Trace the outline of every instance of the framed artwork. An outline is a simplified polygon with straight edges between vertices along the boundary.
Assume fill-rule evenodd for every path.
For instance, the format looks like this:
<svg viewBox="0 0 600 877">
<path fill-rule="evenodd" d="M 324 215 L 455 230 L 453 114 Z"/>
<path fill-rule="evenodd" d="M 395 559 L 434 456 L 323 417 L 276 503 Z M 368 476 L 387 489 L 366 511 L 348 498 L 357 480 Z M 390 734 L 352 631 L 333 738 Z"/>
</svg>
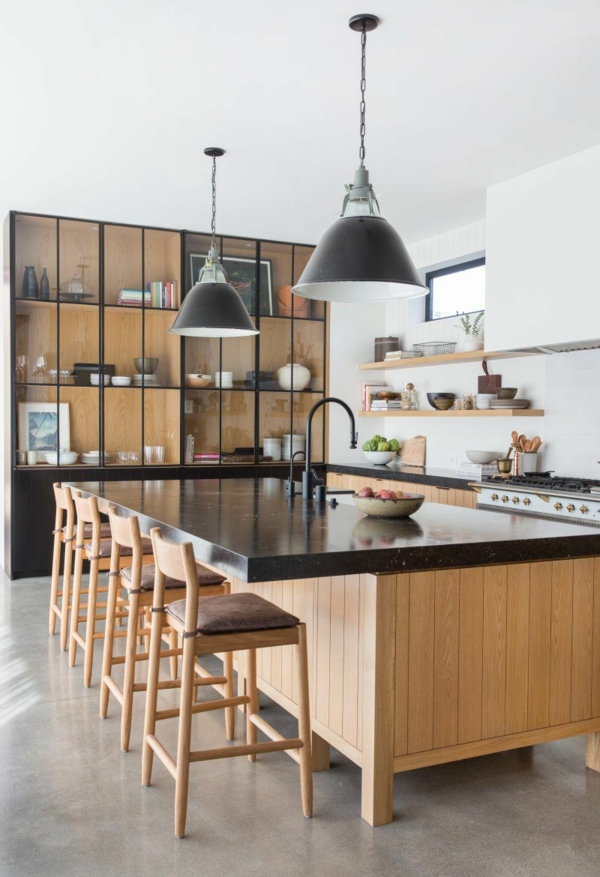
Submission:
<svg viewBox="0 0 600 877">
<path fill-rule="evenodd" d="M 221 262 L 227 274 L 230 285 L 239 293 L 249 313 L 256 314 L 256 260 L 241 257 L 223 256 Z M 273 315 L 272 264 L 270 260 L 260 260 L 260 304 L 259 313 L 263 315 Z M 198 282 L 200 272 L 205 263 L 206 254 L 190 254 L 191 282 L 192 286 Z"/>
<path fill-rule="evenodd" d="M 70 450 L 70 436 L 69 403 L 60 403 L 60 423 L 59 425 L 58 407 L 57 403 L 45 402 L 19 402 L 18 419 L 19 450 L 33 450 L 37 451 L 52 450 Z M 60 428 L 60 436 L 57 435 Z"/>
</svg>

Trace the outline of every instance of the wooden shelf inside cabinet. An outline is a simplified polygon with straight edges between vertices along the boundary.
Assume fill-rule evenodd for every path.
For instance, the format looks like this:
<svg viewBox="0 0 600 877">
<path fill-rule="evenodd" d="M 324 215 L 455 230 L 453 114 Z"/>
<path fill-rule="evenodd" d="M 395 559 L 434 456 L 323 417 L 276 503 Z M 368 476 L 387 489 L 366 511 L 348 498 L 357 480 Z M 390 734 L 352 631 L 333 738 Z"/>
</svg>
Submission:
<svg viewBox="0 0 600 877">
<path fill-rule="evenodd" d="M 536 355 L 536 352 L 524 351 L 500 351 L 494 352 L 479 350 L 466 352 L 402 359 L 390 361 L 363 363 L 358 365 L 358 370 L 390 370 L 423 367 L 450 364 L 456 364 L 478 362 L 484 360 L 495 360 L 526 357 Z"/>
<path fill-rule="evenodd" d="M 444 411 L 428 410 L 388 411 L 363 411 L 359 412 L 359 417 L 433 417 L 439 418 L 450 417 L 544 417 L 546 412 L 542 409 L 491 409 L 489 410 L 450 410 Z"/>
</svg>

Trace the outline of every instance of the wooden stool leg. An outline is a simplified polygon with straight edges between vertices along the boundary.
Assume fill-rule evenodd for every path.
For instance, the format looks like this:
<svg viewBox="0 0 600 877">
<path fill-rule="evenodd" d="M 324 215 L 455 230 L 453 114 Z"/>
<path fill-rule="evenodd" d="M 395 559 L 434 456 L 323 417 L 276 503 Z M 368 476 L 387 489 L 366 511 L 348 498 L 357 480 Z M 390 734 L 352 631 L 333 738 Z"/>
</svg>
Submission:
<svg viewBox="0 0 600 877">
<path fill-rule="evenodd" d="M 108 709 L 109 697 L 110 692 L 106 680 L 112 676 L 112 666 L 114 642 L 114 635 L 116 608 L 119 584 L 120 582 L 119 576 L 109 576 L 109 588 L 107 596 L 106 619 L 104 642 L 102 670 L 100 697 L 100 707 L 99 714 L 102 719 L 106 718 Z"/>
<path fill-rule="evenodd" d="M 71 575 L 73 556 L 72 542 L 65 544 L 64 556 L 63 579 L 61 606 L 61 616 L 60 645 L 61 651 L 65 651 L 68 647 L 68 643 L 70 620 L 71 584 Z"/>
<path fill-rule="evenodd" d="M 307 646 L 306 637 L 306 628 L 304 624 L 299 624 L 299 642 L 296 647 L 297 657 L 298 691 L 298 712 L 299 736 L 305 745 L 299 750 L 300 763 L 301 787 L 303 814 L 307 817 L 312 816 L 313 802 L 313 788 L 311 742 L 311 731 L 308 674 Z"/>
<path fill-rule="evenodd" d="M 130 739 L 135 678 L 137 638 L 136 636 L 138 619 L 142 620 L 145 616 L 138 613 L 139 594 L 132 592 L 129 596 L 129 621 L 127 630 L 125 666 L 123 689 L 123 699 L 121 717 L 121 751 L 126 753 L 129 749 Z"/>
<path fill-rule="evenodd" d="M 71 611 L 69 654 L 69 666 L 74 667 L 76 658 L 77 644 L 73 634 L 78 632 L 79 626 L 79 620 L 81 593 L 82 567 L 83 563 L 82 550 L 76 548 L 75 558 L 74 581 L 73 599 Z"/>
<path fill-rule="evenodd" d="M 150 785 L 152 772 L 153 758 L 153 751 L 146 738 L 155 733 L 159 674 L 162 630 L 165 622 L 164 613 L 155 611 L 152 614 L 152 623 L 147 684 L 146 702 L 142 757 L 142 783 L 145 787 Z"/>
<path fill-rule="evenodd" d="M 184 836 L 187 812 L 191 740 L 192 708 L 194 692 L 195 637 L 184 637 L 183 648 L 181 690 L 177 757 L 174 828 L 176 837 L 180 838 Z"/>
<path fill-rule="evenodd" d="M 98 580 L 98 561 L 93 559 L 90 563 L 86 629 L 85 641 L 84 672 L 84 686 L 88 689 L 91 685 L 95 641 L 94 636 L 96 624 L 96 611 Z"/>
<path fill-rule="evenodd" d="M 223 675 L 225 675 L 227 680 L 224 687 L 225 698 L 232 698 L 235 696 L 234 681 L 233 658 L 233 652 L 228 652 L 223 654 Z M 236 711 L 234 706 L 230 706 L 225 708 L 226 737 L 228 741 L 233 741 L 235 736 L 235 713 Z"/>
<path fill-rule="evenodd" d="M 246 687 L 246 695 L 251 699 L 246 707 L 246 732 L 248 745 L 257 743 L 257 727 L 250 721 L 250 716 L 258 712 L 258 694 L 256 682 L 256 649 L 246 651 L 245 669 Z M 251 762 L 256 762 L 256 754 L 250 754 L 247 759 Z"/>
<path fill-rule="evenodd" d="M 151 626 L 151 615 L 152 615 L 150 607 L 147 607 L 142 617 L 143 627 L 148 629 L 150 632 Z M 150 633 L 144 635 L 143 640 L 144 651 L 147 652 L 149 651 L 150 641 Z"/>
<path fill-rule="evenodd" d="M 55 634 L 56 616 L 55 607 L 58 601 L 59 584 L 62 536 L 62 532 L 56 532 L 54 536 L 54 541 L 52 565 L 50 602 L 49 623 L 49 635 Z"/>
<path fill-rule="evenodd" d="M 170 658 L 170 672 L 172 681 L 178 679 L 178 659 L 177 655 L 172 655 Z M 171 628 L 169 635 L 169 648 L 173 650 L 178 648 L 178 638 L 177 631 Z"/>
</svg>

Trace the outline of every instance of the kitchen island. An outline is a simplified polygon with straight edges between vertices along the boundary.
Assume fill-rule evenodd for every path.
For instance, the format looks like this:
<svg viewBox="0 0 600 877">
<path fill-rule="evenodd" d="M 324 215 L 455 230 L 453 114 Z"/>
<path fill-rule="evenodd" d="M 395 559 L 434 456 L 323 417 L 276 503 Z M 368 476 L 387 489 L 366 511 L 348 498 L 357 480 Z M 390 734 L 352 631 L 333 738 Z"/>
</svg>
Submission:
<svg viewBox="0 0 600 877">
<path fill-rule="evenodd" d="M 138 515 L 143 533 L 158 525 L 168 539 L 192 542 L 197 559 L 229 575 L 234 591 L 254 591 L 306 621 L 309 642 L 311 706 L 317 768 L 326 767 L 329 743 L 362 768 L 362 816 L 373 826 L 393 820 L 393 773 L 585 733 L 588 737 L 587 765 L 600 770 L 600 534 L 596 529 L 428 503 L 411 520 L 368 519 L 348 503 L 318 505 L 287 497 L 284 483 L 276 479 L 212 481 L 100 482 L 71 485 L 98 497 L 102 510 L 110 504 Z M 296 688 L 290 651 L 274 648 L 258 657 L 259 688 L 292 713 L 296 713 Z"/>
</svg>

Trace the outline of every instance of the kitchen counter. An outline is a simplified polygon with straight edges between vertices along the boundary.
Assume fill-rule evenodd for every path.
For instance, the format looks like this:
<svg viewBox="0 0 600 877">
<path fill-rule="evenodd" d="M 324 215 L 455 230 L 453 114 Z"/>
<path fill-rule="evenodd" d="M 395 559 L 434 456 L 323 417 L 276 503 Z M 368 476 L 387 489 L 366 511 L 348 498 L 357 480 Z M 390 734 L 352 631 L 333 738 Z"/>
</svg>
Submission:
<svg viewBox="0 0 600 877">
<path fill-rule="evenodd" d="M 382 478 L 386 480 L 393 480 L 438 486 L 454 489 L 469 490 L 469 481 L 475 481 L 477 478 L 459 478 L 453 470 L 431 467 L 420 467 L 402 466 L 393 462 L 389 465 L 374 465 L 362 457 L 361 462 L 356 465 L 336 464 L 327 464 L 327 472 L 341 473 L 370 478 Z"/>
<path fill-rule="evenodd" d="M 368 573 L 405 572 L 600 555 L 600 533 L 584 527 L 429 503 L 425 504 L 412 518 L 396 520 L 369 518 L 356 509 L 350 497 L 338 497 L 339 506 L 305 504 L 300 496 L 289 500 L 283 482 L 276 478 L 187 481 L 119 482 L 78 483 L 73 486 L 139 515 L 143 532 L 160 525 L 166 537 L 178 541 L 192 541 L 197 558 L 247 582 L 255 582 Z"/>
<path fill-rule="evenodd" d="M 139 516 L 142 532 L 158 524 L 167 538 L 191 541 L 198 558 L 228 575 L 233 593 L 253 591 L 302 619 L 307 629 L 314 770 L 328 768 L 330 744 L 362 768 L 362 817 L 373 827 L 393 820 L 393 773 L 587 733 L 586 766 L 600 772 L 600 681 L 597 643 L 600 639 L 600 531 L 592 528 L 426 502 L 411 520 L 395 521 L 366 518 L 353 506 L 351 496 L 340 496 L 338 507 L 305 505 L 300 496 L 290 502 L 279 479 L 186 481 L 84 483 L 75 486 L 97 496 L 102 510 L 111 502 Z M 259 689 L 294 715 L 298 715 L 291 649 L 266 649 L 259 659 Z M 236 654 L 240 695 L 244 692 L 244 654 Z"/>
</svg>

